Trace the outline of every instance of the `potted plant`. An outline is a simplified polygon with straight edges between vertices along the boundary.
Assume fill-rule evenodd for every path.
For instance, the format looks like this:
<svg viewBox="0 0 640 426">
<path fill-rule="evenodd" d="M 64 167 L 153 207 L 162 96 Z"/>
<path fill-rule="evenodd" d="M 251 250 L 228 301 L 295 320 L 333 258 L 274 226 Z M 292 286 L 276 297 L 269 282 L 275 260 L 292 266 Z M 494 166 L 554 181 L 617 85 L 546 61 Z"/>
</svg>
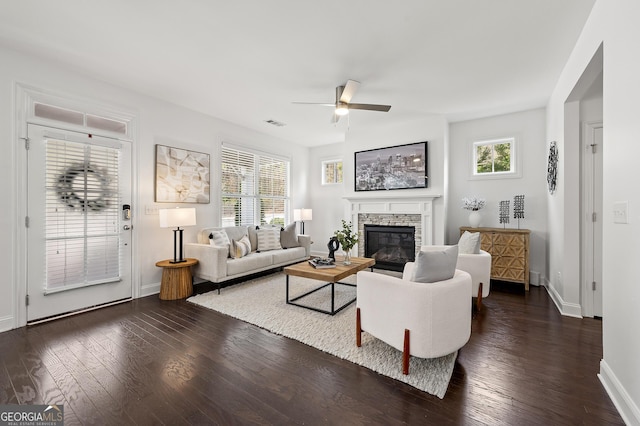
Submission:
<svg viewBox="0 0 640 426">
<path fill-rule="evenodd" d="M 343 263 L 346 265 L 350 265 L 351 250 L 358 242 L 359 238 L 359 234 L 353 231 L 351 222 L 347 222 L 344 220 L 342 220 L 342 229 L 334 232 L 335 236 L 342 247 L 345 254 L 345 258 Z"/>
</svg>

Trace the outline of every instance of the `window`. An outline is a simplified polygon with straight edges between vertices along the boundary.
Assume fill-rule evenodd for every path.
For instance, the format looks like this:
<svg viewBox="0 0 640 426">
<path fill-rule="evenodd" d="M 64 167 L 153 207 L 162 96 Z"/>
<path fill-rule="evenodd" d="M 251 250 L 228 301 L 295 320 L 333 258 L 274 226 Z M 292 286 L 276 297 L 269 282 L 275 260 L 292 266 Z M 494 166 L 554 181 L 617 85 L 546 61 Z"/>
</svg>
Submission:
<svg viewBox="0 0 640 426">
<path fill-rule="evenodd" d="M 283 226 L 288 219 L 289 203 L 289 161 L 269 155 L 255 153 L 227 147 L 222 147 L 221 165 L 222 181 L 222 226 L 265 224 L 277 224 Z"/>
<path fill-rule="evenodd" d="M 485 141 L 478 141 L 473 143 L 472 177 L 477 178 L 489 177 L 493 178 L 502 177 L 517 177 L 515 150 L 515 138 L 505 138 Z"/>
<path fill-rule="evenodd" d="M 333 184 L 341 184 L 343 181 L 343 167 L 342 160 L 331 160 L 327 161 L 322 161 L 322 185 Z"/>
</svg>

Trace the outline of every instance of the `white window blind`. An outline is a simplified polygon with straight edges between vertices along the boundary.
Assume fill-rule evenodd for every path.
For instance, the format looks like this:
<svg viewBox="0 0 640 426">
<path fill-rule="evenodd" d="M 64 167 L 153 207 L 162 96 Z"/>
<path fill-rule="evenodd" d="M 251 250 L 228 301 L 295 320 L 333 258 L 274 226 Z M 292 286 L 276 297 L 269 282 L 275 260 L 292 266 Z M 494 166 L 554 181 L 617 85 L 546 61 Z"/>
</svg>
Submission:
<svg viewBox="0 0 640 426">
<path fill-rule="evenodd" d="M 222 179 L 222 226 L 239 225 L 265 224 L 267 223 L 285 225 L 289 204 L 289 161 L 265 155 L 247 152 L 223 146 L 221 163 Z"/>
<path fill-rule="evenodd" d="M 118 173 L 120 154 L 117 148 L 56 140 L 46 140 L 46 187 L 47 191 L 45 219 L 46 261 L 46 293 L 120 280 L 119 224 Z"/>
</svg>

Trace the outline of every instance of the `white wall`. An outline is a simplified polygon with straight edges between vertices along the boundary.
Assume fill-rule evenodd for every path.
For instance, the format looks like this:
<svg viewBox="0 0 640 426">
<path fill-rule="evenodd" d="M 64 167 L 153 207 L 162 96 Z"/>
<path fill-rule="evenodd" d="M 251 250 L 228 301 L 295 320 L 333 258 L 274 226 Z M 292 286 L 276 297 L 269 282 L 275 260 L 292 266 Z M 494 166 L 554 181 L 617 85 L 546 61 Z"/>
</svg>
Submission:
<svg viewBox="0 0 640 426">
<path fill-rule="evenodd" d="M 450 127 L 450 143 L 451 157 L 449 179 L 450 177 L 449 221 L 447 232 L 447 243 L 456 244 L 460 235 L 459 226 L 468 226 L 468 211 L 461 208 L 463 197 L 477 196 L 487 200 L 487 206 L 481 211 L 482 219 L 481 226 L 502 228 L 498 218 L 498 203 L 503 200 L 510 200 L 511 218 L 507 228 L 518 228 L 517 220 L 513 218 L 513 196 L 525 194 L 525 218 L 520 220 L 520 228 L 531 230 L 530 245 L 530 270 L 546 276 L 546 236 L 547 230 L 546 201 L 545 112 L 543 108 L 527 111 L 461 122 L 452 123 Z M 522 161 L 517 162 L 522 169 L 521 178 L 470 180 L 473 148 L 472 143 L 476 141 L 494 139 L 503 137 L 516 137 L 518 153 Z"/>
<path fill-rule="evenodd" d="M 354 192 L 354 153 L 358 151 L 424 141 L 428 141 L 428 169 L 429 183 L 427 189 L 412 189 L 388 191 L 392 195 L 441 195 L 433 203 L 433 244 L 442 244 L 444 240 L 444 232 L 446 224 L 445 202 L 446 182 L 445 178 L 446 148 L 448 141 L 448 123 L 442 116 L 429 116 L 395 127 L 386 125 L 382 116 L 378 126 L 363 128 L 353 124 L 346 135 L 346 142 L 311 148 L 308 166 L 310 171 L 309 178 L 309 195 L 313 212 L 313 221 L 305 223 L 305 232 L 313 237 L 312 252 L 327 255 L 327 244 L 334 231 L 340 228 L 340 220 L 349 218 L 344 214 L 348 204 L 344 197 L 351 196 L 374 197 L 384 195 L 382 191 Z M 341 158 L 343 162 L 344 181 L 343 185 L 321 185 L 321 164 L 323 160 Z"/>
<path fill-rule="evenodd" d="M 5 274 L 0 284 L 0 331 L 24 324 L 24 318 L 18 318 L 17 299 L 24 296 L 24 283 L 20 269 L 24 263 L 24 254 L 15 253 L 16 242 L 24 227 L 24 219 L 16 217 L 17 205 L 22 199 L 22 195 L 17 193 L 20 175 L 18 161 L 18 146 L 14 129 L 14 94 L 16 82 L 61 94 L 109 105 L 138 114 L 138 132 L 134 147 L 137 178 L 134 191 L 138 193 L 133 208 L 135 265 L 134 278 L 134 293 L 144 295 L 159 291 L 161 270 L 154 265 L 157 260 L 173 257 L 172 230 L 158 228 L 158 215 L 145 215 L 145 206 L 154 206 L 154 147 L 157 142 L 211 154 L 212 183 L 210 204 L 192 205 L 196 207 L 198 227 L 185 229 L 185 241 L 194 241 L 197 228 L 219 224 L 219 167 L 219 144 L 225 141 L 288 157 L 292 159 L 292 200 L 304 198 L 307 177 L 308 149 L 239 127 L 221 120 L 101 82 L 50 63 L 0 47 L 0 139 L 5 155 L 0 156 L 0 177 L 5 184 L 0 188 L 2 200 L 11 200 L 0 205 L 0 223 L 5 231 L 0 242 L 0 266 Z M 175 204 L 156 204 L 160 207 L 169 207 Z"/>
<path fill-rule="evenodd" d="M 560 147 L 560 160 L 559 191 L 548 199 L 550 268 L 553 274 L 560 272 L 565 279 L 556 286 L 563 297 L 579 298 L 579 279 L 568 280 L 565 272 L 579 270 L 579 265 L 571 254 L 579 244 L 579 237 L 566 224 L 579 222 L 578 212 L 572 202 L 572 193 L 580 172 L 571 164 L 566 165 L 565 160 L 575 154 L 565 148 L 565 102 L 601 44 L 604 48 L 603 82 L 604 168 L 603 281 L 603 358 L 600 368 L 600 377 L 627 424 L 640 424 L 640 340 L 637 327 L 640 322 L 640 288 L 636 264 L 640 254 L 640 193 L 634 188 L 640 179 L 638 163 L 640 156 L 640 119 L 640 86 L 637 79 L 640 74 L 640 57 L 635 53 L 640 35 L 640 3 L 635 0 L 598 0 L 560 77 L 547 108 L 547 140 L 557 140 Z M 629 201 L 629 224 L 614 224 L 612 207 L 615 201 Z M 578 298 L 567 301 L 579 303 Z"/>
</svg>

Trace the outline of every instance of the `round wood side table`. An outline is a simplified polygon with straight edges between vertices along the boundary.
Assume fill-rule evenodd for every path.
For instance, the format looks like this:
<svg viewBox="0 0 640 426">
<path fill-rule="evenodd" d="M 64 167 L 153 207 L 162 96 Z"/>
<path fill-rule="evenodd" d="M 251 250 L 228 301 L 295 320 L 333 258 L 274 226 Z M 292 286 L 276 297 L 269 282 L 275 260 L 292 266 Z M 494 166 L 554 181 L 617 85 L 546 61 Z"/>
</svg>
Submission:
<svg viewBox="0 0 640 426">
<path fill-rule="evenodd" d="M 195 265 L 199 262 L 194 258 L 187 258 L 185 262 L 175 263 L 171 263 L 171 260 L 163 260 L 156 263 L 156 267 L 163 267 L 161 286 L 159 297 L 162 300 L 172 300 L 183 299 L 193 294 L 193 284 L 192 279 L 191 266 Z"/>
</svg>

